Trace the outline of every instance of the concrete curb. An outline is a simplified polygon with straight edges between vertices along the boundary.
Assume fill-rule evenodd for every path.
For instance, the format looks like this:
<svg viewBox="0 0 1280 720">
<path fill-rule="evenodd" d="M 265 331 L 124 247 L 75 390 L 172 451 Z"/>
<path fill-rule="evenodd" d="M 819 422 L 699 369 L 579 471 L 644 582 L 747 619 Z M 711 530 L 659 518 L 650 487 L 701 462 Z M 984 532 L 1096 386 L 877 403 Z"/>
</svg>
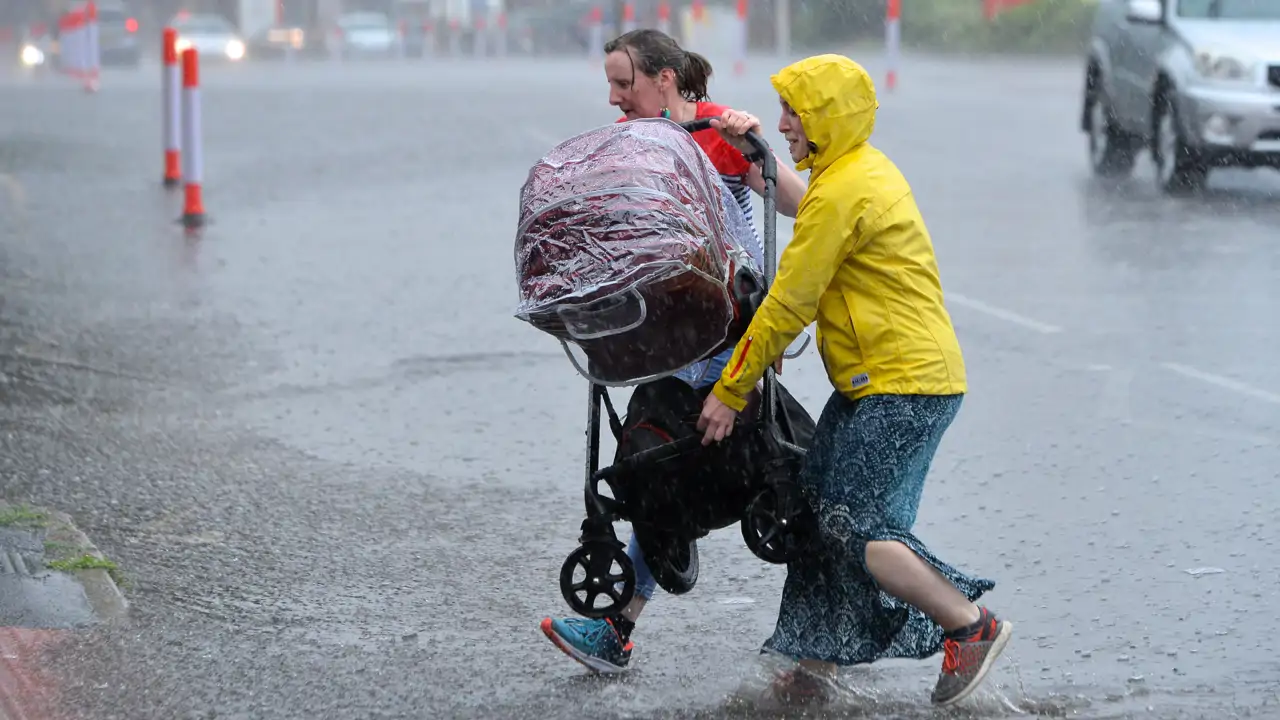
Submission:
<svg viewBox="0 0 1280 720">
<path fill-rule="evenodd" d="M 76 559 L 87 556 L 100 560 L 108 560 L 84 533 L 76 527 L 73 520 L 67 513 L 40 506 L 24 505 L 18 506 L 42 514 L 45 519 L 38 527 L 44 529 L 46 548 L 44 557 L 46 568 L 53 572 L 65 572 L 72 575 L 79 581 L 95 617 L 101 622 L 114 623 L 126 620 L 128 615 L 128 603 L 109 571 L 102 568 L 83 568 L 66 571 L 48 566 L 51 561 Z M 0 500 L 0 514 L 16 506 L 11 503 Z M 60 552 L 50 552 L 50 547 L 59 548 Z"/>
<path fill-rule="evenodd" d="M 99 568 L 74 570 L 74 575 L 80 580 L 90 604 L 95 614 L 101 620 L 109 622 L 118 622 L 127 618 L 128 603 L 109 571 Z M 60 511 L 46 510 L 70 539 L 71 543 L 81 548 L 83 553 L 103 560 L 107 559 L 84 533 L 75 526 L 69 515 Z M 50 527 L 50 539 L 55 535 L 52 527 Z"/>
</svg>

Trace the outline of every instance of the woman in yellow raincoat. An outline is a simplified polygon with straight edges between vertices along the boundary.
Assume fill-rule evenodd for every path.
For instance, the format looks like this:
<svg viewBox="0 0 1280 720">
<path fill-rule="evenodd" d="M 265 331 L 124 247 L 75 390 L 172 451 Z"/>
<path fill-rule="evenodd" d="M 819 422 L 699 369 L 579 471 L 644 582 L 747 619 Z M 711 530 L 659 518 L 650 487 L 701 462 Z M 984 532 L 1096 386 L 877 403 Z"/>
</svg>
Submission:
<svg viewBox="0 0 1280 720">
<path fill-rule="evenodd" d="M 816 319 L 819 351 L 834 391 L 822 412 L 801 482 L 817 514 L 820 532 L 819 548 L 789 566 L 776 628 L 764 648 L 795 658 L 806 670 L 833 675 L 837 667 L 892 657 L 922 659 L 944 649 L 945 655 L 932 702 L 947 706 L 964 699 L 978 686 L 1010 637 L 1012 625 L 973 602 L 995 586 L 991 580 L 970 577 L 939 560 L 911 533 L 929 465 L 967 390 L 963 357 L 943 297 L 931 239 L 905 178 L 888 158 L 869 143 L 878 105 L 872 80 L 860 65 L 840 55 L 821 55 L 793 63 L 771 78 L 783 108 L 778 130 L 786 137 L 798 170 L 811 169 L 809 185 L 798 207 L 792 240 L 781 255 L 776 280 L 707 399 L 698 425 L 708 443 L 728 436 L 748 394 L 794 338 Z M 744 148 L 742 135 L 760 123 L 748 114 L 729 110 L 715 123 L 725 138 Z"/>
</svg>

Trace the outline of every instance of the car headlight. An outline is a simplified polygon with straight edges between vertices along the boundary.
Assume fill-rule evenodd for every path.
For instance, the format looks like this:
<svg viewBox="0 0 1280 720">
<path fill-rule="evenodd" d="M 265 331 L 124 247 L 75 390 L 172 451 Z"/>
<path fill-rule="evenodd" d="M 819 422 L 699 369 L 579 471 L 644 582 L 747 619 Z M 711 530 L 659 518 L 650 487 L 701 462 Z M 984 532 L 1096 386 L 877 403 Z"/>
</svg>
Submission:
<svg viewBox="0 0 1280 720">
<path fill-rule="evenodd" d="M 1211 51 L 1201 51 L 1195 55 L 1195 69 L 1200 76 L 1208 80 L 1232 82 L 1239 82 L 1251 80 L 1253 75 L 1255 64 L 1251 61 L 1228 54 Z"/>
<path fill-rule="evenodd" d="M 24 45 L 21 50 L 20 59 L 23 65 L 30 67 L 43 64 L 45 57 L 43 52 L 37 47 L 30 45 Z"/>
<path fill-rule="evenodd" d="M 185 38 L 178 38 L 175 42 L 175 49 L 179 54 L 192 47 L 191 41 Z"/>
<path fill-rule="evenodd" d="M 226 43 L 225 52 L 227 57 L 233 60 L 238 60 L 243 58 L 245 54 L 245 44 L 239 40 L 231 40 Z"/>
</svg>

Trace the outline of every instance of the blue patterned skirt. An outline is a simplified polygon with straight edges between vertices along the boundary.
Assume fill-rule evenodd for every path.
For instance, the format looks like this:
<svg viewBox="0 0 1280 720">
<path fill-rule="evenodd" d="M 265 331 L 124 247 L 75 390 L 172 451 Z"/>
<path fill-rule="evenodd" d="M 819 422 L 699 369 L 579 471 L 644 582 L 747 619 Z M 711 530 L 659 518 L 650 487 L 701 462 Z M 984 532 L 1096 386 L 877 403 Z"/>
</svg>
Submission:
<svg viewBox="0 0 1280 720">
<path fill-rule="evenodd" d="M 920 611 L 882 592 L 865 567 L 865 543 L 880 540 L 901 542 L 934 567 L 973 602 L 996 585 L 991 580 L 969 577 L 938 559 L 911 533 L 929 467 L 943 435 L 960 408 L 964 396 L 872 395 L 854 401 L 834 392 L 821 413 L 805 468 L 800 477 L 820 522 L 821 538 L 816 550 L 789 565 L 775 630 L 763 649 L 795 658 L 854 665 L 889 658 L 924 659 L 942 650 L 943 629 Z"/>
</svg>

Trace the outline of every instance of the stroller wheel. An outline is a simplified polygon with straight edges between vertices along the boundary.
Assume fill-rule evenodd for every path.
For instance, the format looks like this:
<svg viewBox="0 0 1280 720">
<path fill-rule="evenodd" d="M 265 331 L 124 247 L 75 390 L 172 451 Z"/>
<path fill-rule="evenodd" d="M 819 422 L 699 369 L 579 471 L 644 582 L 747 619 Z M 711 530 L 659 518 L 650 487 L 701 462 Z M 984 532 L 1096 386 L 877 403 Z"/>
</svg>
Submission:
<svg viewBox="0 0 1280 720">
<path fill-rule="evenodd" d="M 785 564 L 795 559 L 805 549 L 814 523 L 811 509 L 797 486 L 790 482 L 777 482 L 769 485 L 759 492 L 747 506 L 741 524 L 743 538 L 749 549 L 759 558 L 773 564 Z"/>
<path fill-rule="evenodd" d="M 618 613 L 629 604 L 634 594 L 636 581 L 633 564 L 622 547 L 608 542 L 588 541 L 577 548 L 568 556 L 562 566 L 560 576 L 560 589 L 565 600 L 576 613 L 589 618 L 602 618 Z M 604 606 L 595 604 L 603 596 L 609 600 Z M 579 570 L 583 571 L 580 579 L 575 579 Z"/>
<path fill-rule="evenodd" d="M 676 537 L 651 536 L 650 533 L 637 531 L 637 539 L 648 566 L 657 584 L 670 594 L 677 595 L 689 592 L 697 583 L 699 572 L 699 557 L 696 539 L 685 541 Z"/>
</svg>

